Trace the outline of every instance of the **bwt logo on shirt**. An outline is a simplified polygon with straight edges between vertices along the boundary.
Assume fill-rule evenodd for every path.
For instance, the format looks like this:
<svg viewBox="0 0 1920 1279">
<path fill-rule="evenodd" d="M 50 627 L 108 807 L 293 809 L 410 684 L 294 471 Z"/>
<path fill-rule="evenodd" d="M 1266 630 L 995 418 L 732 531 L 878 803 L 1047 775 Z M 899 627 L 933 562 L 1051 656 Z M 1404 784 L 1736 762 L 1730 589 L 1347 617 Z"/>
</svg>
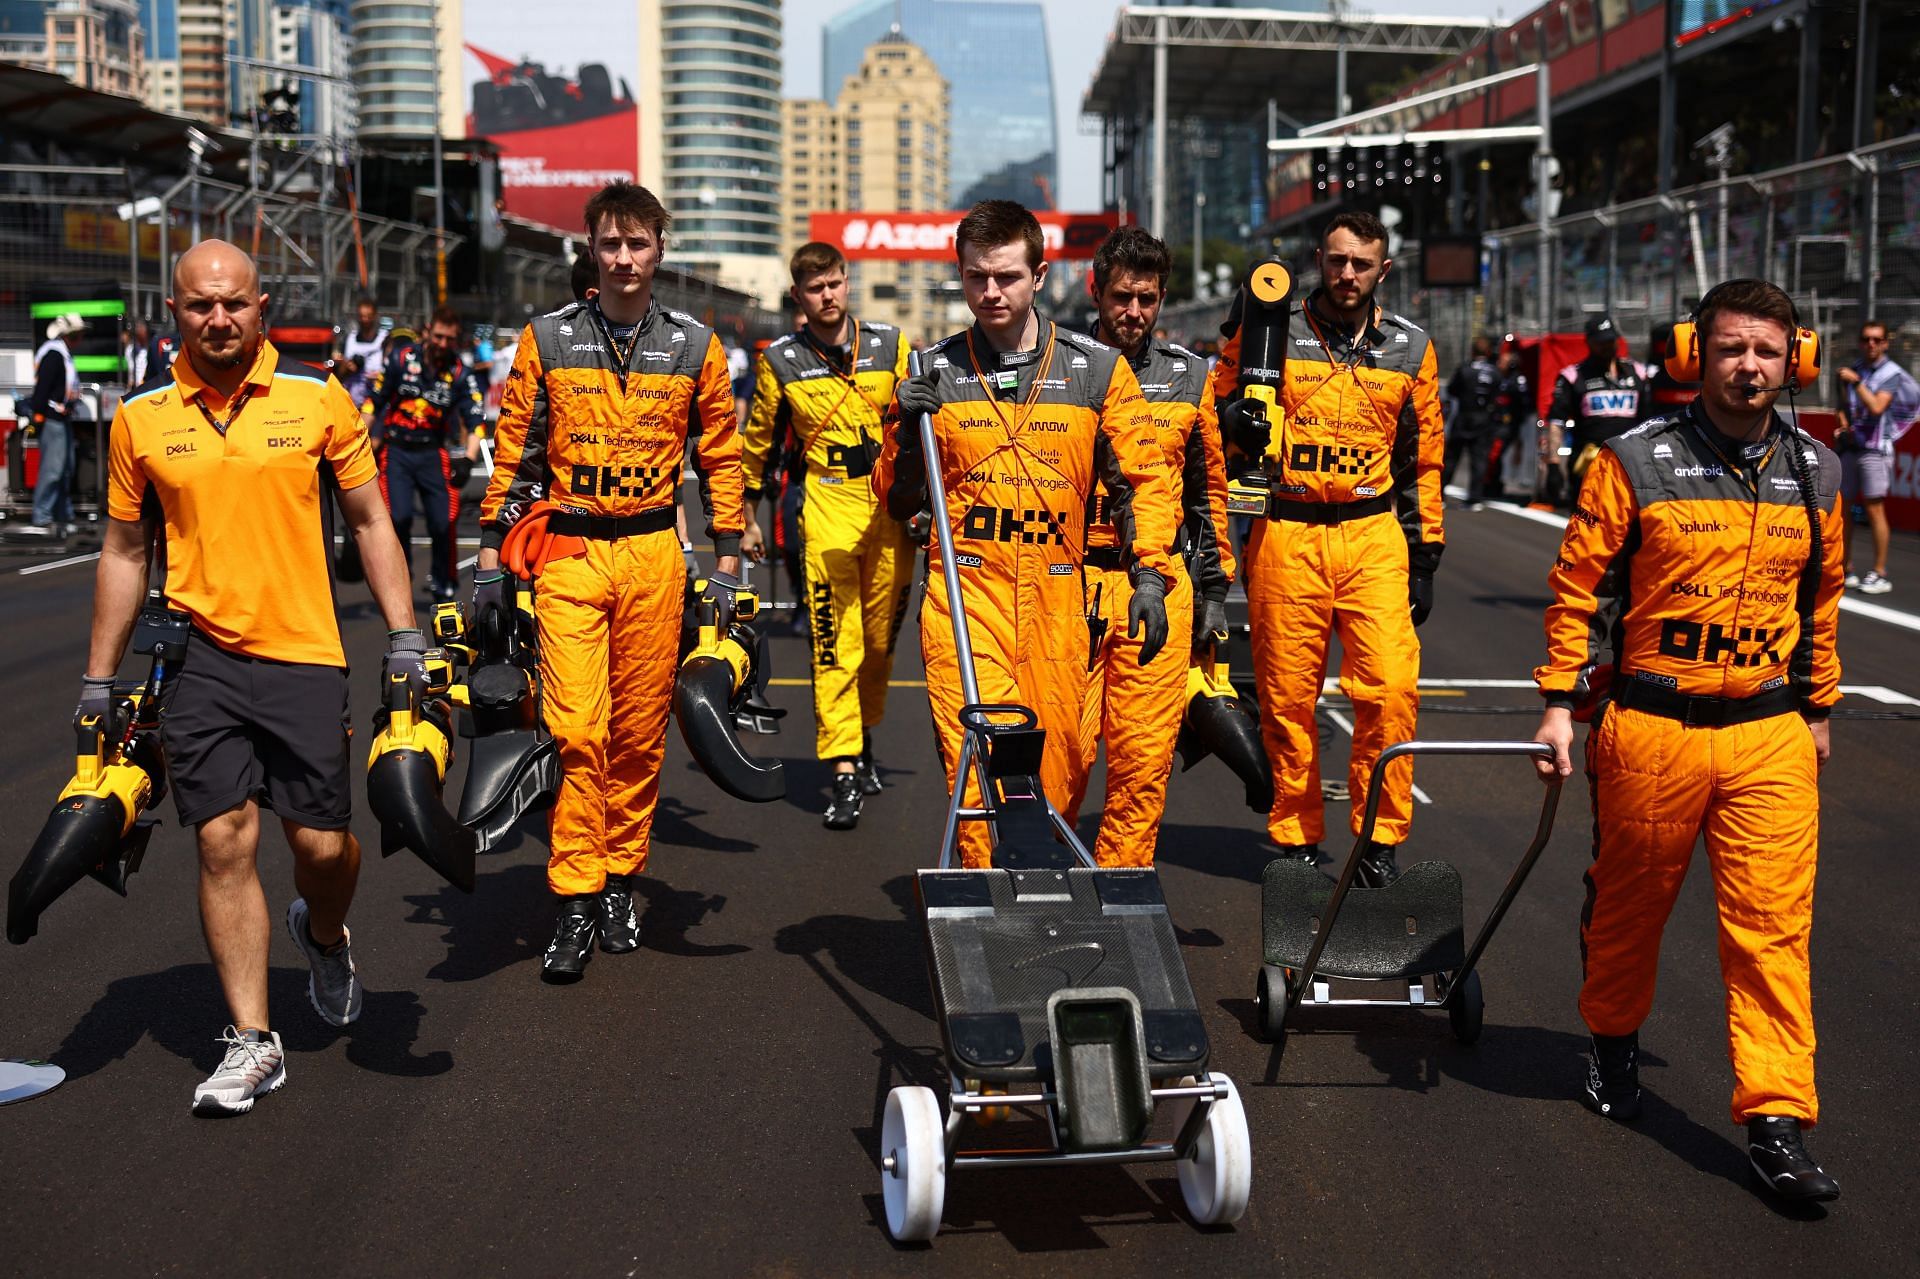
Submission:
<svg viewBox="0 0 1920 1279">
<path fill-rule="evenodd" d="M 1637 413 L 1639 392 L 1630 390 L 1593 391 L 1584 395 L 1582 400 L 1583 412 L 1589 416 L 1611 417 L 1632 416 Z"/>
</svg>

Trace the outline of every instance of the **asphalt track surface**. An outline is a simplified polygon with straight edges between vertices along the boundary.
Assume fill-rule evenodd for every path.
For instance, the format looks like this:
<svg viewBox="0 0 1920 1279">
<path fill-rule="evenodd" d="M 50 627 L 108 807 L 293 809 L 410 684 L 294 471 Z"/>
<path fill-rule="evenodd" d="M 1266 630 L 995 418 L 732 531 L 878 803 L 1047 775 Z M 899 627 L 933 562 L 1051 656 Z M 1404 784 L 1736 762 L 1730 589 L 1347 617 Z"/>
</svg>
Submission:
<svg viewBox="0 0 1920 1279">
<path fill-rule="evenodd" d="M 289 1050 L 288 1086 L 233 1122 L 190 1118 L 190 1089 L 215 1063 L 224 1014 L 198 930 L 192 845 L 170 811 L 125 902 L 88 881 L 48 912 L 37 940 L 0 954 L 0 1054 L 51 1057 L 71 1078 L 52 1095 L 0 1111 L 0 1267 L 12 1274 L 180 1273 L 681 1275 L 1060 1272 L 1109 1274 L 1908 1273 L 1919 1255 L 1914 956 L 1920 952 L 1913 776 L 1920 721 L 1838 718 L 1823 787 L 1824 838 L 1814 964 L 1824 1121 L 1811 1144 L 1846 1190 L 1831 1212 L 1783 1213 L 1754 1194 L 1726 1107 L 1730 1085 L 1709 881 L 1698 859 L 1666 935 L 1659 1000 L 1644 1033 L 1648 1111 L 1631 1127 L 1598 1120 L 1572 1100 L 1582 1067 L 1576 928 L 1590 838 L 1585 786 L 1567 788 L 1552 845 L 1483 962 L 1488 1028 L 1476 1048 L 1459 1047 L 1438 1014 L 1365 1010 L 1307 1015 L 1279 1053 L 1250 1036 L 1264 833 L 1217 762 L 1175 777 L 1158 861 L 1213 1046 L 1212 1065 L 1238 1081 L 1253 1130 L 1253 1203 L 1236 1228 L 1196 1230 L 1168 1165 L 955 1174 L 932 1247 L 895 1248 L 884 1231 L 875 1140 L 887 1088 L 945 1078 L 911 897 L 911 871 L 934 858 L 944 797 L 922 691 L 900 686 L 876 740 L 889 785 L 852 835 L 820 828 L 826 769 L 813 761 L 803 642 L 775 640 L 776 701 L 792 710 L 783 735 L 752 742 L 788 760 L 789 801 L 757 808 L 729 800 L 697 773 L 674 735 L 636 955 L 596 957 L 580 985 L 548 988 L 536 976 L 551 919 L 540 827 L 485 861 L 475 895 L 456 893 L 409 855 L 382 862 L 363 801 L 354 825 L 368 851 L 351 924 L 367 993 L 363 1018 L 344 1033 L 325 1027 L 305 1002 L 305 968 L 275 919 L 273 1019 Z M 92 566 L 0 556 L 3 860 L 9 875 L 70 768 L 68 727 L 91 598 Z M 1429 678 L 1523 680 L 1538 658 L 1552 527 L 1495 509 L 1450 515 L 1437 611 L 1421 635 Z M 1445 856 L 1463 869 L 1471 923 L 1491 900 L 1529 836 L 1542 792 L 1517 759 L 1423 762 L 1412 859 Z M 1420 719 L 1423 738 L 1512 739 L 1530 735 L 1538 702 L 1525 689 L 1432 688 Z M 1915 627 L 1847 613 L 1840 634 L 1847 680 L 1920 699 Z M 344 587 L 343 612 L 362 742 L 383 635 L 363 587 Z M 1885 606 L 1920 615 L 1920 545 L 1902 540 Z M 293 895 L 284 841 L 270 829 L 261 862 L 273 911 Z M 1848 710 L 1911 713 L 1920 706 L 1853 695 Z M 895 676 L 921 677 L 911 628 Z M 1324 769 L 1343 777 L 1343 740 Z"/>
</svg>

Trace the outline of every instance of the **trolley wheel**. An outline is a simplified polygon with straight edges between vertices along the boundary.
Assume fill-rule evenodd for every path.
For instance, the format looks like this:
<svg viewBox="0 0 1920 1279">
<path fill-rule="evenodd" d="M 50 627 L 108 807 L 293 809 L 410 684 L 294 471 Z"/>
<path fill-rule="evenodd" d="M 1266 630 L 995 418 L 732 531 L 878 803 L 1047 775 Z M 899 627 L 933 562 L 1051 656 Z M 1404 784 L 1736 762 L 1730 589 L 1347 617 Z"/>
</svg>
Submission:
<svg viewBox="0 0 1920 1279">
<path fill-rule="evenodd" d="M 1448 1015 L 1453 1033 L 1462 1044 L 1471 1045 L 1478 1041 L 1483 1029 L 1484 1007 L 1482 988 L 1478 970 L 1469 973 L 1448 1001 Z"/>
<path fill-rule="evenodd" d="M 1284 1025 L 1287 1014 L 1287 990 L 1288 970 L 1269 964 L 1262 966 L 1257 982 L 1256 1001 L 1258 1037 L 1265 1042 L 1278 1042 L 1284 1037 Z"/>
<path fill-rule="evenodd" d="M 881 1132 L 882 1188 L 888 1230 L 897 1242 L 931 1241 L 940 1227 L 944 1203 L 946 1163 L 944 1126 L 937 1098 L 931 1089 L 918 1086 L 897 1086 L 888 1093 Z"/>
<path fill-rule="evenodd" d="M 1226 1091 L 1225 1095 L 1212 1102 L 1191 1156 L 1177 1162 L 1178 1177 L 1186 1207 L 1198 1225 L 1231 1225 L 1244 1214 L 1249 1201 L 1252 1167 L 1249 1130 L 1244 1108 L 1230 1077 L 1215 1071 L 1208 1078 Z"/>
</svg>

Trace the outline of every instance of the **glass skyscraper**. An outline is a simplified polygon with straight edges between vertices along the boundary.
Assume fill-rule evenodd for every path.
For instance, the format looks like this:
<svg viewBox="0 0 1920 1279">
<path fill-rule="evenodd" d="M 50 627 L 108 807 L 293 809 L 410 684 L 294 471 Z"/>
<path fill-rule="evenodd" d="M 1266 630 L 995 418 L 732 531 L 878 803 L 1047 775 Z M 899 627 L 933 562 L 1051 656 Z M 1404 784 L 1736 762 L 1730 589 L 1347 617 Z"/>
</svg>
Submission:
<svg viewBox="0 0 1920 1279">
<path fill-rule="evenodd" d="M 996 3 L 991 0 L 866 0 L 825 24 L 822 37 L 823 98 L 835 102 L 847 77 L 857 72 L 866 50 L 885 36 L 897 20 L 906 39 L 928 52 L 949 84 L 951 135 L 949 189 L 954 207 L 963 209 L 984 198 L 1009 198 L 1037 208 L 1054 208 L 1058 181 L 1054 94 L 1044 12 L 1037 3 Z"/>
</svg>

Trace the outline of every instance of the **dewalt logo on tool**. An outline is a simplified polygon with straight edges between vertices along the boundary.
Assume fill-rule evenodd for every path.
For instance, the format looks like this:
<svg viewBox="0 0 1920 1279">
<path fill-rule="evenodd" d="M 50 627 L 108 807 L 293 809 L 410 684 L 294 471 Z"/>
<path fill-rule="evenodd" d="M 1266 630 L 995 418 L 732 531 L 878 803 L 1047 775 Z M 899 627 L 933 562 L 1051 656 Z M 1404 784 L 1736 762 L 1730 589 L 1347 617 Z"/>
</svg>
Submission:
<svg viewBox="0 0 1920 1279">
<path fill-rule="evenodd" d="M 619 497 L 644 497 L 668 469 L 662 465 L 588 466 L 573 467 L 569 491 L 578 496 Z"/>
<path fill-rule="evenodd" d="M 1044 510 L 1004 508 L 976 505 L 969 508 L 962 522 L 961 537 L 971 540 L 1017 542 L 1026 545 L 1064 544 L 1063 528 L 1067 520 L 1066 514 Z"/>
<path fill-rule="evenodd" d="M 1777 650 L 1787 631 L 1786 627 L 1725 626 L 1719 623 L 1703 623 L 1681 619 L 1664 619 L 1661 624 L 1659 650 L 1662 655 L 1683 660 L 1718 664 L 1730 657 L 1734 667 L 1752 667 L 1780 662 L 1783 656 Z"/>
</svg>

